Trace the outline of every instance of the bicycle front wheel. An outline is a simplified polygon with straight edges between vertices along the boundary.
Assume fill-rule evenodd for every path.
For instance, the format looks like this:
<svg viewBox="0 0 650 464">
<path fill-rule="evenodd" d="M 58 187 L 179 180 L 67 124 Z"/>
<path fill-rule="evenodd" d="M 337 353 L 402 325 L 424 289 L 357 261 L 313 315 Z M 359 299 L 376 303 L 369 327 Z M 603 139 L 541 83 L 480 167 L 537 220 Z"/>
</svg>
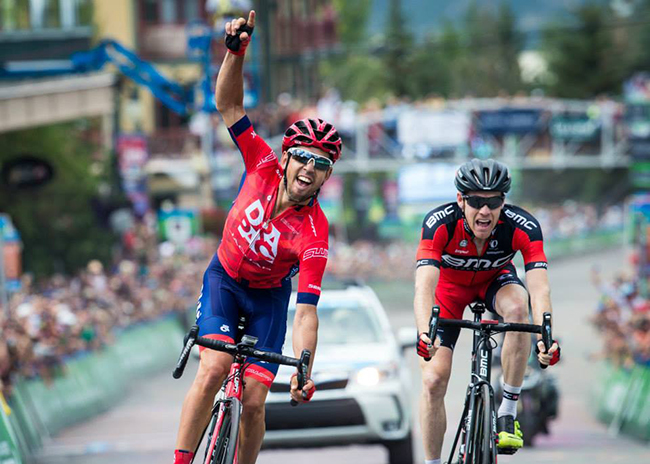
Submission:
<svg viewBox="0 0 650 464">
<path fill-rule="evenodd" d="M 236 398 L 227 398 L 220 407 L 219 414 L 212 423 L 212 429 L 209 435 L 209 442 L 206 451 L 205 464 L 235 464 L 237 449 L 241 408 L 241 402 Z"/>
<path fill-rule="evenodd" d="M 465 464 L 496 464 L 496 452 L 494 432 L 494 409 L 488 385 L 483 384 L 475 391 L 474 404 L 471 423 L 470 423 L 465 444 L 466 453 L 462 462 Z"/>
<path fill-rule="evenodd" d="M 475 433 L 473 441 L 474 449 L 472 454 L 473 460 L 472 462 L 476 464 L 496 464 L 496 452 L 494 430 L 494 425 L 496 420 L 495 411 L 490 390 L 488 385 L 483 384 L 477 393 L 476 401 L 477 413 L 474 431 Z"/>
</svg>

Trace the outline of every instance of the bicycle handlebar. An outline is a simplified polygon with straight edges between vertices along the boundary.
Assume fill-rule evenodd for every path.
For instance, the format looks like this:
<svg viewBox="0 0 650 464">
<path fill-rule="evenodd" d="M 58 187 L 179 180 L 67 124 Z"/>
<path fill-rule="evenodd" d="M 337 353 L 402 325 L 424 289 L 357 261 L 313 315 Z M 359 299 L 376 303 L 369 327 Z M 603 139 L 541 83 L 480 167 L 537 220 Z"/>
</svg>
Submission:
<svg viewBox="0 0 650 464">
<path fill-rule="evenodd" d="M 543 320 L 542 325 L 515 323 L 500 323 L 485 320 L 477 322 L 462 319 L 458 320 L 454 319 L 440 319 L 440 307 L 436 305 L 432 307 L 432 312 L 429 324 L 429 338 L 434 344 L 437 333 L 438 327 L 453 327 L 464 328 L 489 333 L 520 332 L 534 333 L 541 334 L 546 351 L 552 346 L 552 339 L 551 314 L 547 312 L 543 313 Z M 540 363 L 541 369 L 545 369 L 549 366 Z M 432 358 L 425 358 L 426 362 Z"/>
<path fill-rule="evenodd" d="M 226 352 L 234 356 L 239 354 L 248 357 L 252 357 L 264 361 L 284 365 L 292 366 L 298 368 L 298 389 L 302 390 L 307 377 L 311 354 L 310 350 L 303 350 L 300 359 L 294 358 L 271 352 L 256 349 L 252 346 L 241 344 L 235 344 L 213 339 L 198 336 L 199 327 L 195 325 L 189 331 L 184 340 L 185 344 L 173 373 L 173 378 L 177 379 L 182 376 L 192 349 L 195 344 L 219 351 Z M 291 404 L 295 406 L 297 402 L 291 399 Z"/>
</svg>

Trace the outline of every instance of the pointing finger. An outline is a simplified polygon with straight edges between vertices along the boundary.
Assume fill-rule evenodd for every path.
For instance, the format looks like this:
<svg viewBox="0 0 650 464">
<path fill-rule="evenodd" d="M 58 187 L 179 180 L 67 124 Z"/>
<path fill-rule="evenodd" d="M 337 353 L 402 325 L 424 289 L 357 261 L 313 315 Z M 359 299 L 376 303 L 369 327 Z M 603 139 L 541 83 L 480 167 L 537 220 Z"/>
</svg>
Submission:
<svg viewBox="0 0 650 464">
<path fill-rule="evenodd" d="M 256 14 L 254 10 L 251 10 L 248 18 L 247 25 L 250 27 L 254 27 L 255 25 L 255 16 Z"/>
</svg>

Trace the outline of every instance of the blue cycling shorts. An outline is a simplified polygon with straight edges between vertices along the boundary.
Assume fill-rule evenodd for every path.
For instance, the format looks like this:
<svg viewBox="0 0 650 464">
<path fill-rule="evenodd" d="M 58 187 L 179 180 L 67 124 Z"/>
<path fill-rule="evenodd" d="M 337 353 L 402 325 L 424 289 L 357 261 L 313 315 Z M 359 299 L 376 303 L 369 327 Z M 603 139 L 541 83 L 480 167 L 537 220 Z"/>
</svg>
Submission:
<svg viewBox="0 0 650 464">
<path fill-rule="evenodd" d="M 245 282 L 238 282 L 229 276 L 220 263 L 216 253 L 204 274 L 202 290 L 198 301 L 196 322 L 199 327 L 199 335 L 231 342 L 238 338 L 237 329 L 241 315 L 245 316 L 247 321 L 244 333 L 258 338 L 256 348 L 281 354 L 287 327 L 287 318 L 288 306 L 291 293 L 291 283 L 289 279 L 283 280 L 281 287 L 267 289 L 249 288 Z M 270 387 L 277 372 L 279 365 L 258 361 L 246 370 L 246 377 L 251 377 Z"/>
</svg>

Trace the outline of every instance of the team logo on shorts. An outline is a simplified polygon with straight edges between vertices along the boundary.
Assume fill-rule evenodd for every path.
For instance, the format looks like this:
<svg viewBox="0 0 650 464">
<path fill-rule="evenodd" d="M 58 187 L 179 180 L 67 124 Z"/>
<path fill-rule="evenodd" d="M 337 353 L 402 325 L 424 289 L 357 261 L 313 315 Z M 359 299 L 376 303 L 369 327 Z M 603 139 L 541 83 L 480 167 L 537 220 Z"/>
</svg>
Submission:
<svg viewBox="0 0 650 464">
<path fill-rule="evenodd" d="M 496 248 L 498 245 L 498 241 L 496 240 L 491 240 L 490 243 L 490 248 Z"/>
<path fill-rule="evenodd" d="M 459 246 L 462 247 L 467 247 L 468 245 L 468 241 L 464 239 L 461 242 L 460 240 Z"/>
</svg>

